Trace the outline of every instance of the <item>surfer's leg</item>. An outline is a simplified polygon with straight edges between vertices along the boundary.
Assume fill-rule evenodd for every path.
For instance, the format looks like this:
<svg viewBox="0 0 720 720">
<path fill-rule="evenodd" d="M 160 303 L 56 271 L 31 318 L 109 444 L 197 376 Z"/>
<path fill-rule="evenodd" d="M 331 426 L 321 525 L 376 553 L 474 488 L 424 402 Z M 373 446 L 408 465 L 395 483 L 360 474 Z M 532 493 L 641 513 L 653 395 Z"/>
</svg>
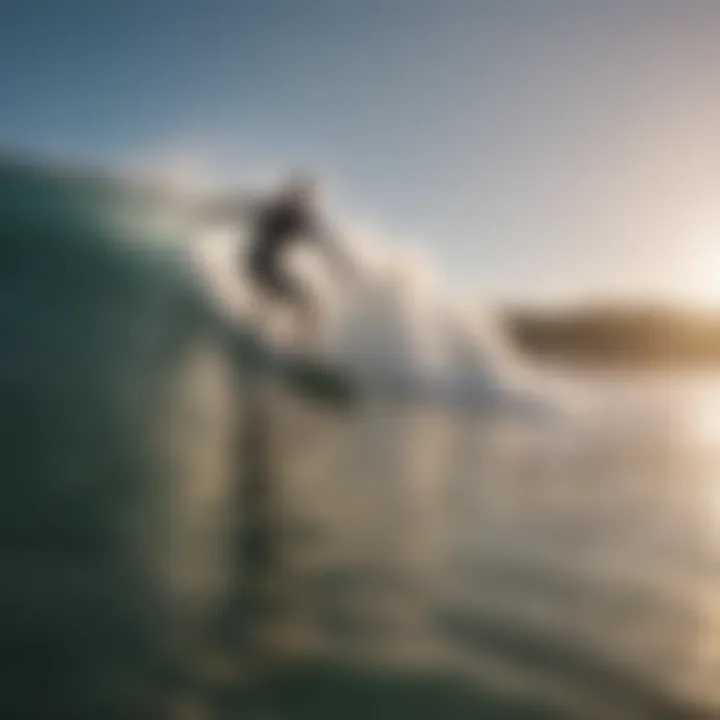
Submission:
<svg viewBox="0 0 720 720">
<path fill-rule="evenodd" d="M 274 285 L 277 295 L 285 303 L 285 309 L 290 311 L 288 319 L 291 324 L 289 339 L 291 346 L 296 350 L 312 350 L 317 344 L 320 334 L 320 315 L 312 294 L 309 289 L 299 278 L 293 277 L 278 268 L 276 274 Z"/>
<path fill-rule="evenodd" d="M 251 268 L 252 275 L 259 292 L 258 320 L 266 330 L 271 327 L 276 316 L 284 317 L 289 326 L 285 335 L 287 342 L 295 349 L 311 349 L 318 340 L 320 328 L 319 315 L 311 294 L 301 281 L 291 276 L 276 261 Z"/>
<path fill-rule="evenodd" d="M 269 332 L 275 324 L 285 292 L 282 278 L 279 274 L 275 265 L 266 261 L 262 262 L 254 261 L 249 264 L 248 271 L 255 290 L 254 294 L 254 310 L 253 314 L 258 331 L 263 335 Z"/>
<path fill-rule="evenodd" d="M 299 348 L 304 348 L 309 350 L 315 347 L 320 337 L 320 315 L 316 304 L 310 293 L 303 289 L 297 292 L 293 300 L 295 312 L 295 345 Z"/>
</svg>

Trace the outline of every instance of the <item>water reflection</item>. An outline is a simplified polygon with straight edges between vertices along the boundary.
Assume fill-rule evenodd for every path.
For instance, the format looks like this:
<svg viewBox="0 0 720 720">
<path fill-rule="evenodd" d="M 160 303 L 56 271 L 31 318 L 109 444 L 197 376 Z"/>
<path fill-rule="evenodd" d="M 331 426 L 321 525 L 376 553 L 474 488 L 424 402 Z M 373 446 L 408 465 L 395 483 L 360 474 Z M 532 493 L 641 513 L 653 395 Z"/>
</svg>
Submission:
<svg viewBox="0 0 720 720">
<path fill-rule="evenodd" d="M 275 498 L 264 522 L 271 523 L 278 552 L 267 557 L 257 578 L 277 592 L 261 644 L 285 673 L 299 673 L 301 668 L 324 668 L 300 684 L 309 695 L 337 681 L 338 668 L 351 668 L 356 693 L 373 695 L 377 679 L 401 671 L 396 690 L 415 677 L 444 678 L 470 692 L 476 713 L 500 703 L 511 716 L 522 716 L 528 704 L 535 717 L 688 717 L 691 712 L 716 707 L 718 671 L 714 640 L 719 610 L 716 593 L 717 542 L 712 540 L 717 458 L 711 449 L 678 433 L 676 442 L 648 443 L 647 437 L 567 429 L 557 432 L 495 418 L 468 419 L 443 409 L 369 402 L 360 414 L 344 417 L 313 408 L 276 388 L 266 388 L 266 478 Z M 323 710 L 329 716 L 346 708 L 353 690 Z M 301 709 L 278 702 L 280 717 L 305 717 Z M 402 718 L 401 702 L 387 698 L 387 715 Z"/>
</svg>

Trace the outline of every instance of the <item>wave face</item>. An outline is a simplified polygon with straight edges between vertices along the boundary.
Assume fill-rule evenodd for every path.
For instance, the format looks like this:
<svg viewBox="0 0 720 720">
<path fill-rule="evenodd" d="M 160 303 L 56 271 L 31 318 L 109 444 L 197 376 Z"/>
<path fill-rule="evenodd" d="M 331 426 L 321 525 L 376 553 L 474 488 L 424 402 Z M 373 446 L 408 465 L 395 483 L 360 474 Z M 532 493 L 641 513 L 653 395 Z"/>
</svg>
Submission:
<svg viewBox="0 0 720 720">
<path fill-rule="evenodd" d="M 396 718 L 680 718 L 717 716 L 717 468 L 717 447 L 687 447 L 674 410 L 666 423 L 627 416 L 626 387 L 598 391 L 608 403 L 596 425 L 557 429 L 484 413 L 458 413 L 474 393 L 478 403 L 537 389 L 536 376 L 516 360 L 490 316 L 454 306 L 418 259 L 411 261 L 348 231 L 363 270 L 355 286 L 335 289 L 327 278 L 328 331 L 323 351 L 359 374 L 371 400 L 352 413 L 337 412 L 299 396 L 271 377 L 241 364 L 219 316 L 236 311 L 238 319 L 252 316 L 250 288 L 232 278 L 231 237 L 199 237 L 188 223 L 184 198 L 160 188 L 3 161 L 0 165 L 0 289 L 2 448 L 0 483 L 0 632 L 8 651 L 1 717 L 113 718 L 274 717 L 285 719 L 385 716 Z M 717 402 L 699 423 L 706 439 L 717 435 Z M 398 403 L 397 386 L 419 401 Z M 321 273 L 299 258 L 302 273 Z M 210 313 L 198 286 L 216 303 Z"/>
<path fill-rule="evenodd" d="M 3 160 L 0 164 L 0 327 L 3 340 L 0 369 L 4 469 L 0 481 L 0 570 L 3 586 L 2 634 L 12 657 L 2 668 L 10 677 L 0 710 L 6 717 L 111 717 L 118 700 L 143 704 L 143 670 L 170 653 L 169 644 L 188 644 L 207 600 L 227 574 L 219 554 L 222 520 L 212 504 L 223 502 L 229 476 L 221 465 L 231 454 L 221 447 L 232 424 L 224 413 L 231 374 L 224 372 L 222 348 L 193 299 L 186 265 L 187 239 L 178 224 L 178 200 L 162 190 L 73 171 Z M 36 691 L 40 677 L 52 678 L 46 698 Z M 145 717 L 140 706 L 117 717 Z M 195 569 L 188 576 L 185 561 Z"/>
</svg>

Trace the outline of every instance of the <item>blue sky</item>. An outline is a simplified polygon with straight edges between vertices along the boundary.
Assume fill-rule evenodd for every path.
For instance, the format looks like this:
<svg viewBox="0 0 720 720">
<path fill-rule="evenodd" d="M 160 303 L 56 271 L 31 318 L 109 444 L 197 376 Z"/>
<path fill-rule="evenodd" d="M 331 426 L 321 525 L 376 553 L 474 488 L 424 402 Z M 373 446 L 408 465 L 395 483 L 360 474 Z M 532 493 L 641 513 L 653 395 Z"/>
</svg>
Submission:
<svg viewBox="0 0 720 720">
<path fill-rule="evenodd" d="M 180 157 L 225 182 L 252 180 L 297 164 L 315 167 L 322 173 L 336 202 L 395 236 L 412 237 L 431 252 L 447 280 L 502 297 L 570 297 L 667 294 L 720 301 L 720 5 L 711 0 L 256 0 L 0 0 L 0 148 L 120 166 Z"/>
</svg>

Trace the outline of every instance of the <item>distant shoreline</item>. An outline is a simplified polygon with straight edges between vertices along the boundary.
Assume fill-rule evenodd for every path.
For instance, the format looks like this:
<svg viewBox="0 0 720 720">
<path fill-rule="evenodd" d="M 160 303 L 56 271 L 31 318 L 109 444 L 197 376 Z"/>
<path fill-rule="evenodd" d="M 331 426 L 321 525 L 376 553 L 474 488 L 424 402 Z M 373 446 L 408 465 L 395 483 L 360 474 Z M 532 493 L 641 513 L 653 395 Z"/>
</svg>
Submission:
<svg viewBox="0 0 720 720">
<path fill-rule="evenodd" d="M 521 353 L 549 363 L 592 369 L 645 370 L 692 370 L 705 371 L 720 370 L 720 313 L 696 312 L 672 308 L 650 307 L 605 308 L 597 307 L 591 309 L 569 310 L 546 314 L 523 309 L 505 311 L 503 318 L 510 341 Z"/>
</svg>

